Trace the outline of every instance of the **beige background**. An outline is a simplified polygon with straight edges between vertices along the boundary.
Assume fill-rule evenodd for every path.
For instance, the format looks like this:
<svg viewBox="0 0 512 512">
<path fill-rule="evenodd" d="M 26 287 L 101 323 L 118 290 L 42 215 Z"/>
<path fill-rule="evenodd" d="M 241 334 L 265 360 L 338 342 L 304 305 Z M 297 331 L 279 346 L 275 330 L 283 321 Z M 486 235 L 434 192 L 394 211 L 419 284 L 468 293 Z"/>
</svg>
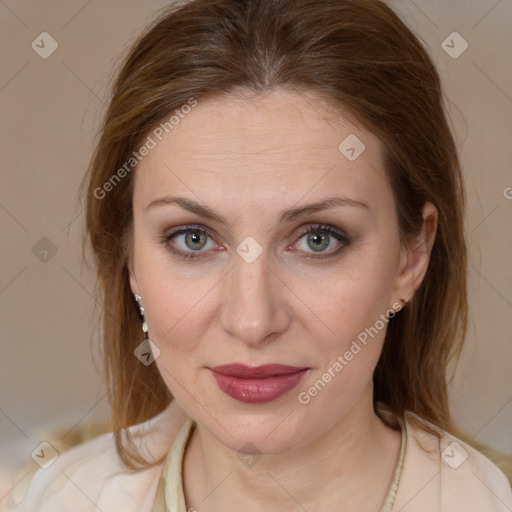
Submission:
<svg viewBox="0 0 512 512">
<path fill-rule="evenodd" d="M 1 167 L 0 221 L 2 230 L 0 297 L 2 316 L 2 339 L 0 362 L 0 499 L 21 483 L 10 470 L 28 460 L 41 439 L 36 428 L 63 423 L 71 429 L 105 413 L 107 404 L 101 382 L 97 349 L 92 327 L 95 323 L 92 278 L 80 266 L 80 240 L 83 216 L 77 206 L 77 189 L 91 152 L 93 140 L 106 99 L 105 85 L 122 49 L 168 1 L 6 0 L 0 2 L 0 49 Z M 512 275 L 510 270 L 512 205 L 512 56 L 512 2 L 508 0 L 396 0 L 391 2 L 409 25 L 423 39 L 441 73 L 466 176 L 469 202 L 467 229 L 471 253 L 470 286 L 471 315 L 468 339 L 451 392 L 454 415 L 469 433 L 503 450 L 512 451 L 512 337 Z M 48 59 L 42 59 L 30 45 L 45 30 L 60 46 Z M 452 58 L 440 45 L 455 30 L 470 46 L 457 58 Z M 46 263 L 37 258 L 37 242 L 49 250 Z M 57 249 L 53 256 L 47 241 L 39 242 L 45 236 Z M 456 40 L 454 50 L 462 48 Z"/>
</svg>

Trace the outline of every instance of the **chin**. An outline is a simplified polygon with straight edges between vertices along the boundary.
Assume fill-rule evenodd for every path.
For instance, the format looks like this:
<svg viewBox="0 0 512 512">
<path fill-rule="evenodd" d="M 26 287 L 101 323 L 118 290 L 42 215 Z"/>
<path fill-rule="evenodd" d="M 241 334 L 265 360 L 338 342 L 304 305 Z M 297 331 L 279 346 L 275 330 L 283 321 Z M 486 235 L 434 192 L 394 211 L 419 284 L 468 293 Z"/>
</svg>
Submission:
<svg viewBox="0 0 512 512">
<path fill-rule="evenodd" d="M 228 421 L 222 421 L 220 426 L 215 422 L 207 421 L 206 427 L 224 444 L 233 450 L 241 453 L 282 454 L 296 448 L 305 442 L 304 437 L 307 431 L 304 421 L 298 421 L 298 417 L 293 418 L 294 413 L 289 415 L 289 407 L 279 413 L 271 414 L 253 414 L 247 413 L 238 415 L 231 414 Z"/>
</svg>

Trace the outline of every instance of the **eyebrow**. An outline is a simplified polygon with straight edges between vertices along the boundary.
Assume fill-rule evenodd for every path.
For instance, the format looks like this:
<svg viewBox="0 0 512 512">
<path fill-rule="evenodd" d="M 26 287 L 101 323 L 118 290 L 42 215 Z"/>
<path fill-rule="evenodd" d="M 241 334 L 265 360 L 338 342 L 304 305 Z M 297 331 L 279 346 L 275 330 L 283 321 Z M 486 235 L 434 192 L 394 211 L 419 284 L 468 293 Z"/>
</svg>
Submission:
<svg viewBox="0 0 512 512">
<path fill-rule="evenodd" d="M 278 224 L 287 221 L 291 221 L 309 214 L 325 210 L 343 206 L 357 207 L 369 209 L 369 206 L 360 201 L 346 197 L 340 196 L 333 196 L 317 202 L 311 203 L 301 207 L 294 208 L 280 212 L 278 219 Z M 145 212 L 151 208 L 177 204 L 182 208 L 197 215 L 228 226 L 231 225 L 226 219 L 207 206 L 201 204 L 188 198 L 176 196 L 166 196 L 157 199 L 148 204 L 144 209 Z"/>
</svg>

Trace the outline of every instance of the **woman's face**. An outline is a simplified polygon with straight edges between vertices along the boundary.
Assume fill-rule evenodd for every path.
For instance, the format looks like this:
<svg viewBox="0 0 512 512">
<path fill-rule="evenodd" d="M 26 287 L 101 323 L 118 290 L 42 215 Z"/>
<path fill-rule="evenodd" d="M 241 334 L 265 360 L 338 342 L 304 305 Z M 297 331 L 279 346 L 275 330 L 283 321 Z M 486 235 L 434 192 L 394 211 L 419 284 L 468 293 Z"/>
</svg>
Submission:
<svg viewBox="0 0 512 512">
<path fill-rule="evenodd" d="M 398 297 L 409 297 L 414 292 L 411 274 L 414 264 L 400 244 L 393 197 L 384 173 L 380 142 L 374 135 L 356 126 L 312 93 L 274 92 L 264 97 L 201 100 L 162 141 L 158 140 L 136 169 L 133 200 L 134 228 L 133 258 L 130 264 L 132 291 L 141 295 L 151 340 L 160 350 L 156 363 L 170 391 L 188 414 L 224 444 L 236 450 L 250 442 L 264 453 L 279 453 L 310 443 L 332 429 L 364 397 L 368 408 L 372 373 L 378 360 L 391 310 L 399 308 Z M 296 367 L 282 370 L 290 375 L 278 377 L 276 368 L 267 370 L 271 378 L 222 377 L 211 368 L 236 363 L 250 367 L 273 364 Z M 332 200 L 321 208 L 307 206 Z"/>
</svg>

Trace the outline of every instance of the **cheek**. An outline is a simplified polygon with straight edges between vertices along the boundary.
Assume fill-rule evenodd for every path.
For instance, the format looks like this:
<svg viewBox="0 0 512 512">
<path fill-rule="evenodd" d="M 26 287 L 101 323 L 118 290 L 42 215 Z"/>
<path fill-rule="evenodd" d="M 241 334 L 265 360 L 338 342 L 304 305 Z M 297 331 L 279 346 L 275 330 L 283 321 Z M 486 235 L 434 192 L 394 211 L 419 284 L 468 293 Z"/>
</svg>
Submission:
<svg viewBox="0 0 512 512">
<path fill-rule="evenodd" d="M 360 273 L 355 272 L 350 279 L 340 279 L 339 282 L 324 289 L 326 293 L 318 297 L 317 305 L 322 312 L 322 318 L 331 331 L 329 336 L 315 336 L 312 332 L 316 366 L 309 378 L 297 391 L 297 399 L 301 407 L 305 407 L 309 418 L 321 417 L 327 423 L 346 414 L 362 392 L 370 386 L 373 373 L 380 356 L 389 319 L 385 315 L 388 309 L 386 298 L 389 288 L 387 280 L 379 278 L 379 272 Z"/>
<path fill-rule="evenodd" d="M 181 354 L 191 354 L 197 347 L 203 336 L 204 327 L 208 325 L 214 309 L 214 303 L 218 287 L 222 285 L 217 274 L 212 271 L 199 272 L 184 264 L 180 266 L 173 264 L 165 252 L 148 247 L 140 250 L 138 254 L 137 280 L 142 294 L 146 320 L 149 328 L 149 337 L 159 348 L 163 354 L 172 353 L 172 358 L 165 358 L 171 360 L 177 360 Z"/>
<path fill-rule="evenodd" d="M 353 260 L 328 279 L 322 279 L 321 294 L 316 287 L 315 309 L 328 329 L 323 328 L 324 336 L 311 336 L 315 341 L 315 349 L 318 355 L 319 366 L 315 378 L 321 377 L 328 370 L 337 377 L 325 376 L 332 384 L 328 385 L 339 394 L 354 393 L 371 375 L 380 356 L 389 320 L 389 307 L 393 303 L 392 292 L 393 274 L 388 268 L 393 268 L 395 253 L 388 249 L 388 254 L 382 258 L 376 257 L 379 251 L 368 246 Z"/>
<path fill-rule="evenodd" d="M 337 277 L 326 280 L 322 289 L 322 293 L 317 295 L 315 307 L 324 322 L 330 329 L 332 336 L 346 340 L 356 337 L 361 331 L 375 324 L 381 314 L 385 314 L 391 304 L 392 274 L 380 266 L 374 266 L 361 264 L 360 268 L 353 268 L 347 273 L 341 272 Z"/>
</svg>

